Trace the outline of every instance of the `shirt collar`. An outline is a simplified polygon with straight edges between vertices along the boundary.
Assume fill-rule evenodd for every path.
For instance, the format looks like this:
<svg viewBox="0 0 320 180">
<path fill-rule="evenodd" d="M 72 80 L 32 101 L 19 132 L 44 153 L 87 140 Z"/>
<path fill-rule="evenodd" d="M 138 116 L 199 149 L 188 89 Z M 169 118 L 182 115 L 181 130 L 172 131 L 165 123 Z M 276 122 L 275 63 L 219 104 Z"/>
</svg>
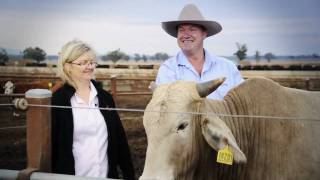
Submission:
<svg viewBox="0 0 320 180">
<path fill-rule="evenodd" d="M 178 66 L 185 66 L 190 67 L 192 66 L 190 62 L 188 60 L 184 53 L 181 51 L 177 54 L 177 60 Z"/>
<path fill-rule="evenodd" d="M 211 56 L 211 54 L 205 49 L 204 48 L 205 55 L 205 59 L 203 71 L 204 72 L 210 69 L 212 65 L 216 64 L 217 59 L 213 56 Z M 181 66 L 192 67 L 191 63 L 190 63 L 185 55 L 182 51 L 180 51 L 177 56 L 177 62 L 179 67 L 179 65 Z"/>
<path fill-rule="evenodd" d="M 97 95 L 97 91 L 95 87 L 91 81 L 90 84 L 90 88 L 91 90 L 90 91 L 89 102 L 93 101 L 93 100 Z"/>
<path fill-rule="evenodd" d="M 212 66 L 214 66 L 216 63 L 217 59 L 210 54 L 207 50 L 203 50 L 205 51 L 205 60 L 203 70 L 203 72 L 210 70 Z"/>
</svg>

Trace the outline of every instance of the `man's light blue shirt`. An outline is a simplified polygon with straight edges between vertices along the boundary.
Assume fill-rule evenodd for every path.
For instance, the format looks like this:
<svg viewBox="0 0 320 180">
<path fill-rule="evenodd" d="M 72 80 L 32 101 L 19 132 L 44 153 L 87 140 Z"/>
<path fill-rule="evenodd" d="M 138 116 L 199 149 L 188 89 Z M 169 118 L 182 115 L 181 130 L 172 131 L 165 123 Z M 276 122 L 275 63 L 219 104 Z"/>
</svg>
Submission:
<svg viewBox="0 0 320 180">
<path fill-rule="evenodd" d="M 179 80 L 183 80 L 194 81 L 199 83 L 204 82 L 222 77 L 226 77 L 225 82 L 216 90 L 212 93 L 207 96 L 207 98 L 221 100 L 227 93 L 230 89 L 238 85 L 244 81 L 239 71 L 233 63 L 229 60 L 225 58 L 216 56 L 209 54 L 209 52 L 205 50 L 205 60 L 201 74 L 200 76 L 196 71 L 182 51 L 181 51 L 175 56 L 170 58 L 163 63 L 160 67 L 157 75 L 156 82 L 157 85 L 171 82 Z"/>
</svg>

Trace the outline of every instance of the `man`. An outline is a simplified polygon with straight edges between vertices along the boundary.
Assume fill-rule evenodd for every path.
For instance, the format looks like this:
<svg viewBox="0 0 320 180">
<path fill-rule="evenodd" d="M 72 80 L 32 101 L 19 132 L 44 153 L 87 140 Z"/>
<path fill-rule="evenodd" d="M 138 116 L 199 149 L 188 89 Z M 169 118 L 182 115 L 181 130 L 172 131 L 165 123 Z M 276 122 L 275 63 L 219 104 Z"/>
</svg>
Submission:
<svg viewBox="0 0 320 180">
<path fill-rule="evenodd" d="M 242 76 L 234 64 L 230 61 L 224 58 L 213 55 L 203 48 L 203 43 L 204 39 L 220 32 L 222 28 L 220 24 L 214 21 L 205 20 L 201 13 L 196 6 L 192 4 L 187 4 L 182 10 L 177 21 L 162 22 L 162 28 L 170 35 L 177 38 L 177 43 L 181 50 L 177 55 L 165 61 L 160 68 L 156 80 L 156 84 L 160 84 L 172 82 L 178 80 L 186 80 L 199 82 L 203 82 L 222 77 L 226 77 L 225 82 L 214 92 L 207 96 L 207 98 L 216 99 L 222 99 L 230 89 L 240 84 L 243 80 Z"/>
</svg>

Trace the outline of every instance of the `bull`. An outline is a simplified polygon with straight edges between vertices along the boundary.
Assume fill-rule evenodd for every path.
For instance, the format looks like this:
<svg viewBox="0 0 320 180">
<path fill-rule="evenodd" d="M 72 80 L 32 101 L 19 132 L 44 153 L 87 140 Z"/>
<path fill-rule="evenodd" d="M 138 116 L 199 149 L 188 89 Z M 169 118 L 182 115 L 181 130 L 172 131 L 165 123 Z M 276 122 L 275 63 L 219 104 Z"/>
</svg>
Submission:
<svg viewBox="0 0 320 180">
<path fill-rule="evenodd" d="M 230 179 L 245 180 L 287 180 L 291 179 L 304 180 L 320 180 L 320 110 L 320 93 L 301 90 L 284 87 L 271 80 L 263 78 L 251 78 L 229 91 L 223 100 L 212 100 L 204 98 L 223 84 L 224 78 L 215 80 L 200 84 L 183 81 L 177 81 L 173 83 L 161 85 L 156 88 L 144 114 L 143 123 L 147 136 L 148 144 L 144 169 L 140 180 L 149 179 L 191 179 L 198 180 L 219 179 L 226 180 Z M 217 152 L 227 148 L 233 155 L 232 165 L 217 163 Z M 198 112 L 195 114 L 186 112 Z"/>
<path fill-rule="evenodd" d="M 4 94 L 13 94 L 13 93 L 15 86 L 11 81 L 7 81 L 3 87 L 4 91 Z"/>
</svg>

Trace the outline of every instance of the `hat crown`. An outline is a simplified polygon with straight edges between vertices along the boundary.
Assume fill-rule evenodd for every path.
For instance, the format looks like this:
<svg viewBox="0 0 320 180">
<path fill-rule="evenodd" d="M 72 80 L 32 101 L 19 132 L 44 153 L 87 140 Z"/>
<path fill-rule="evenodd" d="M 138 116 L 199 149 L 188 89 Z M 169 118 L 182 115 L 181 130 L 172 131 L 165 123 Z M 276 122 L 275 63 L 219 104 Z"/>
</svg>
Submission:
<svg viewBox="0 0 320 180">
<path fill-rule="evenodd" d="M 189 4 L 185 6 L 182 10 L 178 18 L 178 20 L 204 20 L 204 18 L 199 9 L 193 4 Z"/>
<path fill-rule="evenodd" d="M 177 27 L 182 24 L 193 24 L 202 26 L 206 29 L 207 33 L 207 37 L 214 35 L 220 32 L 222 29 L 221 25 L 217 22 L 215 21 L 205 20 L 202 14 L 195 4 L 187 4 L 181 11 L 179 17 L 178 15 L 178 20 L 172 21 L 162 22 L 162 28 L 170 35 L 176 38 L 178 34 Z"/>
</svg>

